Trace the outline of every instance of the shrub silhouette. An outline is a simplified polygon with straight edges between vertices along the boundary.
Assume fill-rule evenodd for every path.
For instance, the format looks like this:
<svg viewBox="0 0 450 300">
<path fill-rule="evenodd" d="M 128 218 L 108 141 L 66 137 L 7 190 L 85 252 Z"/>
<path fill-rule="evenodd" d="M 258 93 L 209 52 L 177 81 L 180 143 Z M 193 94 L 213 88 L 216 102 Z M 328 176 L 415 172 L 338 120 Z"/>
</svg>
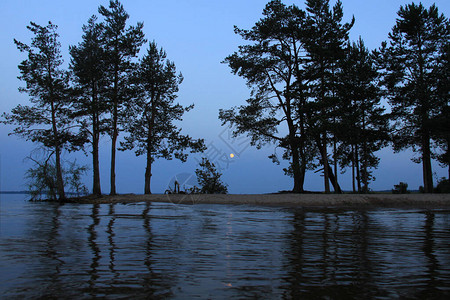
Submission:
<svg viewBox="0 0 450 300">
<path fill-rule="evenodd" d="M 202 158 L 202 162 L 199 165 L 201 168 L 195 171 L 197 178 L 197 180 L 200 186 L 200 193 L 209 194 L 228 194 L 227 186 L 219 178 L 223 175 L 217 171 L 214 164 L 210 162 L 207 158 Z"/>
<path fill-rule="evenodd" d="M 410 192 L 407 190 L 408 186 L 408 184 L 403 182 L 398 183 L 400 184 L 394 185 L 394 189 L 392 189 L 392 193 L 395 194 L 406 194 Z"/>
</svg>

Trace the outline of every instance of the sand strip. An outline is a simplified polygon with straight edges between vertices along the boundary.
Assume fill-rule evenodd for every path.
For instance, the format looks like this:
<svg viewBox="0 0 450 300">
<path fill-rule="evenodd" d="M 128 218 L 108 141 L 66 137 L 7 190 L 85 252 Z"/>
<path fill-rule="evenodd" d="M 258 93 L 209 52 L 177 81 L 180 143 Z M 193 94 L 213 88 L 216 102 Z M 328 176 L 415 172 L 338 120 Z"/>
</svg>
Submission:
<svg viewBox="0 0 450 300">
<path fill-rule="evenodd" d="M 316 206 L 349 207 L 417 207 L 423 208 L 432 207 L 450 207 L 450 194 L 370 194 L 366 195 L 358 194 L 265 194 L 259 195 L 251 194 L 207 195 L 203 194 L 185 195 L 181 194 L 171 195 L 146 195 L 125 194 L 113 196 L 105 195 L 101 197 L 90 196 L 71 199 L 70 202 L 81 203 L 99 204 L 104 203 L 122 203 L 145 202 L 161 202 L 177 204 L 236 204 L 259 205 L 291 206 L 310 207 Z"/>
</svg>

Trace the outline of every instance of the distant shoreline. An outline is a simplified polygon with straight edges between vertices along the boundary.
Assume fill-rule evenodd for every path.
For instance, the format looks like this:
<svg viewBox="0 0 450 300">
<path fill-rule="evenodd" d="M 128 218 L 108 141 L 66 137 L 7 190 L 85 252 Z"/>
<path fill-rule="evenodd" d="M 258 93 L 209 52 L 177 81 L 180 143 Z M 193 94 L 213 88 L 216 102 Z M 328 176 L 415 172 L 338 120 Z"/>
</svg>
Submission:
<svg viewBox="0 0 450 300">
<path fill-rule="evenodd" d="M 158 194 L 146 195 L 125 194 L 116 196 L 105 195 L 98 197 L 93 195 L 82 197 L 68 199 L 68 203 L 93 204 L 125 203 L 148 202 L 160 202 L 178 204 L 211 204 L 258 205 L 281 206 L 316 207 L 321 207 L 325 206 L 334 207 L 400 207 L 423 208 L 450 207 L 450 194 L 241 194 L 177 194 L 165 195 Z"/>
</svg>

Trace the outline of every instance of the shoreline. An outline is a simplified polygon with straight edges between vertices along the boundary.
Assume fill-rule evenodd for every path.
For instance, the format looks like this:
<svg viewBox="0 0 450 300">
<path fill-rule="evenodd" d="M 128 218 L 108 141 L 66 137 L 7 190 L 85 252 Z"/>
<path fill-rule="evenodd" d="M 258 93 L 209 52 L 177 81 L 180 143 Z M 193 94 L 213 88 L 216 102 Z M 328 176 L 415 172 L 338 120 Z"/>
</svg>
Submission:
<svg viewBox="0 0 450 300">
<path fill-rule="evenodd" d="M 221 204 L 244 205 L 284 206 L 305 207 L 322 207 L 326 206 L 335 207 L 399 207 L 422 208 L 450 208 L 450 194 L 169 194 L 153 194 L 149 195 L 131 194 L 113 195 L 103 195 L 100 197 L 91 195 L 77 198 L 70 198 L 64 203 L 95 204 L 103 204 L 120 203 L 124 204 L 142 202 L 158 202 L 178 204 Z"/>
</svg>

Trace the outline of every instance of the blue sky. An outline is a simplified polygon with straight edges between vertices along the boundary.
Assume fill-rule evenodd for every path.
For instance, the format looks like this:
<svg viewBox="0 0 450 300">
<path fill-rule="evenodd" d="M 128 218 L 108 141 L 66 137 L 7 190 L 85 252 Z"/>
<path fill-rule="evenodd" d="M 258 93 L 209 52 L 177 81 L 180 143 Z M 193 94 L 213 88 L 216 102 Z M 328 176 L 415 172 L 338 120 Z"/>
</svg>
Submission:
<svg viewBox="0 0 450 300">
<path fill-rule="evenodd" d="M 144 22 L 144 31 L 148 40 L 154 40 L 166 50 L 169 59 L 175 62 L 177 69 L 183 73 L 185 79 L 180 88 L 178 101 L 185 105 L 195 103 L 195 109 L 186 114 L 181 126 L 184 132 L 196 137 L 202 137 L 210 147 L 208 154 L 223 170 L 223 179 L 228 184 L 230 193 L 264 193 L 292 189 L 292 179 L 283 175 L 282 166 L 275 165 L 266 157 L 277 150 L 270 146 L 258 150 L 247 146 L 245 138 L 235 140 L 229 139 L 227 130 L 221 126 L 217 118 L 219 109 L 243 104 L 250 94 L 244 80 L 230 73 L 230 69 L 220 62 L 243 42 L 233 31 L 233 25 L 243 28 L 249 28 L 258 20 L 267 1 L 253 0 L 232 0 L 222 1 L 200 0 L 130 0 L 122 2 L 130 16 L 129 25 L 140 21 Z M 15 105 L 28 103 L 28 95 L 19 93 L 17 87 L 24 85 L 16 77 L 20 74 L 16 66 L 26 57 L 15 48 L 13 38 L 29 44 L 31 35 L 26 28 L 30 21 L 44 25 L 49 21 L 59 26 L 58 30 L 65 62 L 69 63 L 68 46 L 79 43 L 82 33 L 81 28 L 92 14 L 97 14 L 98 5 L 108 5 L 109 1 L 80 0 L 75 2 L 48 0 L 1 0 L 0 5 L 0 52 L 2 59 L 0 63 L 0 112 L 10 111 Z M 344 20 L 349 21 L 354 14 L 356 22 L 350 36 L 353 41 L 361 35 L 369 49 L 375 49 L 385 40 L 395 21 L 399 7 L 412 1 L 388 0 L 342 0 L 344 8 Z M 11 131 L 10 127 L 0 126 L 0 190 L 20 190 L 25 188 L 23 176 L 30 164 L 23 160 L 34 149 L 36 145 L 6 135 Z M 412 154 L 407 151 L 395 155 L 389 147 L 379 152 L 382 161 L 375 175 L 377 179 L 371 186 L 374 190 L 390 189 L 400 181 L 407 182 L 411 188 L 416 189 L 423 183 L 421 166 L 410 161 Z M 117 172 L 117 189 L 119 193 L 142 193 L 144 183 L 145 159 L 129 151 L 118 153 Z M 177 161 L 157 161 L 154 166 L 152 181 L 152 191 L 156 193 L 164 191 L 172 178 L 181 173 L 194 173 L 199 155 L 193 156 L 184 164 Z M 109 192 L 109 163 L 110 141 L 107 136 L 101 139 L 101 178 L 103 193 Z M 304 188 L 311 190 L 323 190 L 323 180 L 316 174 L 308 171 Z M 450 13 L 450 0 L 421 1 L 427 7 L 434 3 L 448 17 Z M 91 158 L 80 153 L 64 155 L 69 160 L 76 158 L 79 163 L 90 165 Z M 339 176 L 341 185 L 344 189 L 351 190 L 350 172 Z M 447 171 L 433 163 L 433 171 L 438 178 L 446 175 Z M 283 1 L 287 4 L 295 4 L 304 9 L 304 1 Z M 228 155 L 233 152 L 240 154 L 231 159 Z M 90 173 L 85 183 L 91 187 Z"/>
</svg>

